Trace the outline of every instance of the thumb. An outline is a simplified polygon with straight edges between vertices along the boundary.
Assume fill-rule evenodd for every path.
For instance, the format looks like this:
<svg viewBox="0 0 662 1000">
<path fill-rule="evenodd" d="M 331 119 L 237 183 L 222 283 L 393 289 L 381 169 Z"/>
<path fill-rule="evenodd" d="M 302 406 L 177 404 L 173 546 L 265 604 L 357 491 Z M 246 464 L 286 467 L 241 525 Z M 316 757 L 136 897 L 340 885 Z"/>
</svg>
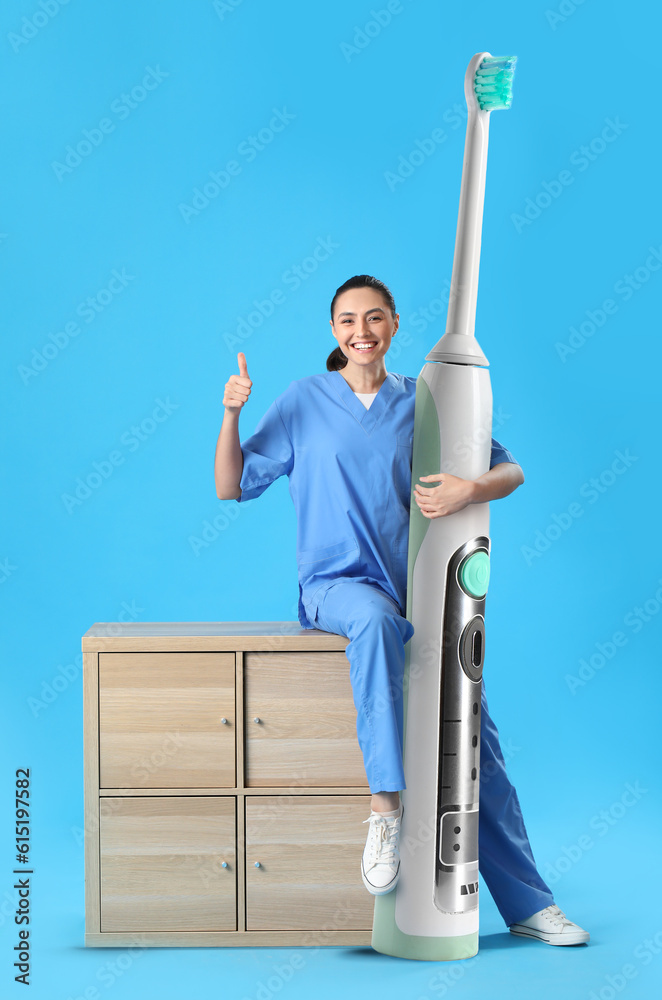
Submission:
<svg viewBox="0 0 662 1000">
<path fill-rule="evenodd" d="M 239 352 L 237 357 L 238 357 L 239 372 L 240 376 L 244 377 L 248 377 L 247 365 L 245 355 L 243 352 Z"/>
</svg>

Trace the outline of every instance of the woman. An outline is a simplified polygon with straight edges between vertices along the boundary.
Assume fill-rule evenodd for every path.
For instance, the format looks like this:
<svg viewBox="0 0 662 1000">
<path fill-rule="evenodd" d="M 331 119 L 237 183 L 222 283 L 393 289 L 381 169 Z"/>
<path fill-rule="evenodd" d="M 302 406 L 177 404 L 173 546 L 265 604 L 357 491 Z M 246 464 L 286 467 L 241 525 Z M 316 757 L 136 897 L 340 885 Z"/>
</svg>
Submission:
<svg viewBox="0 0 662 1000">
<path fill-rule="evenodd" d="M 337 289 L 331 304 L 331 328 L 338 345 L 327 360 L 327 372 L 293 382 L 270 407 L 249 439 L 240 444 L 237 419 L 252 390 L 244 354 L 238 354 L 239 374 L 231 376 L 224 389 L 225 414 L 216 449 L 215 476 L 218 498 L 244 500 L 256 498 L 278 477 L 287 474 L 297 514 L 297 557 L 299 581 L 299 620 L 303 628 L 317 628 L 349 637 L 346 650 L 357 717 L 357 733 L 372 797 L 368 837 L 362 860 L 362 881 L 373 895 L 392 891 L 399 877 L 400 790 L 405 788 L 402 753 L 404 647 L 414 632 L 405 615 L 409 510 L 411 495 L 425 518 L 444 517 L 472 503 L 504 498 L 525 480 L 522 471 L 510 453 L 493 439 L 490 470 L 474 482 L 443 473 L 423 477 L 411 494 L 411 457 L 416 379 L 387 372 L 384 358 L 400 324 L 392 294 L 383 283 L 369 275 L 354 276 Z M 565 918 L 535 867 L 516 794 L 507 777 L 497 734 L 482 691 L 481 769 L 490 763 L 490 777 L 480 784 L 480 871 L 512 932 L 557 944 L 587 942 L 588 934 Z"/>
</svg>

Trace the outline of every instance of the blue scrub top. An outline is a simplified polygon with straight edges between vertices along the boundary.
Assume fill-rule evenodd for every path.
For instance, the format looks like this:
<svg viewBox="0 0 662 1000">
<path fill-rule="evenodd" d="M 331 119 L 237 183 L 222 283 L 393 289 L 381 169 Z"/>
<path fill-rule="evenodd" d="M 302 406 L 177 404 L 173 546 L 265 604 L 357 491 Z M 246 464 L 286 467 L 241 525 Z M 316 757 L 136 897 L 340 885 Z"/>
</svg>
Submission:
<svg viewBox="0 0 662 1000">
<path fill-rule="evenodd" d="M 289 489 L 297 515 L 297 558 L 299 582 L 298 617 L 303 628 L 312 628 L 304 605 L 315 606 L 317 594 L 342 577 L 382 588 L 403 610 L 406 605 L 407 556 L 416 379 L 390 372 L 367 410 L 338 370 L 294 380 L 269 408 L 250 437 L 242 443 L 243 465 L 240 502 L 256 498 L 281 475 L 289 476 Z M 509 452 L 493 438 L 490 468 L 502 462 L 517 462 Z"/>
</svg>

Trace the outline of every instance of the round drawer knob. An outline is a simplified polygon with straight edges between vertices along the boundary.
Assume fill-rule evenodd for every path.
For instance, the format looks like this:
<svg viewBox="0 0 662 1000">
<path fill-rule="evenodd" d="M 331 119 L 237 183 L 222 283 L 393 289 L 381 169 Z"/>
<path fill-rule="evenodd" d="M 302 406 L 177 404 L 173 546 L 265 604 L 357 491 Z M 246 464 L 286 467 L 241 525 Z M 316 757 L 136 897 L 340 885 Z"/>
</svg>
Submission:
<svg viewBox="0 0 662 1000">
<path fill-rule="evenodd" d="M 223 861 L 225 862 L 222 862 L 222 866 L 223 868 L 227 868 L 228 866 L 227 862 Z"/>
<path fill-rule="evenodd" d="M 258 723 L 257 724 L 261 723 L 261 719 L 258 717 L 254 717 L 254 723 Z"/>
<path fill-rule="evenodd" d="M 220 720 L 222 724 L 226 725 L 228 724 L 228 720 L 224 717 Z"/>
<path fill-rule="evenodd" d="M 256 861 L 254 865 L 256 868 L 260 868 L 261 867 L 261 863 L 258 861 Z"/>
</svg>

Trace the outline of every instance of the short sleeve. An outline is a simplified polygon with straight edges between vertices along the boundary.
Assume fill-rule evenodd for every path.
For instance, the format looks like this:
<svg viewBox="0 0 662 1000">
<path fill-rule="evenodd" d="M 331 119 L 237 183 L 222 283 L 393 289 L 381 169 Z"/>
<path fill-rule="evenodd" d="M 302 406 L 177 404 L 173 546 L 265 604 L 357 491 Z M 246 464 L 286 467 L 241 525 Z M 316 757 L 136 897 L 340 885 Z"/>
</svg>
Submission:
<svg viewBox="0 0 662 1000">
<path fill-rule="evenodd" d="M 510 452 L 494 438 L 492 438 L 491 445 L 491 450 L 490 469 L 496 465 L 502 463 L 508 463 L 519 464 Z"/>
<path fill-rule="evenodd" d="M 276 402 L 274 402 L 258 423 L 253 434 L 241 444 L 243 459 L 243 470 L 240 482 L 241 494 L 237 501 L 251 500 L 259 496 L 277 479 L 283 475 L 289 475 L 293 465 L 293 447 Z"/>
</svg>

